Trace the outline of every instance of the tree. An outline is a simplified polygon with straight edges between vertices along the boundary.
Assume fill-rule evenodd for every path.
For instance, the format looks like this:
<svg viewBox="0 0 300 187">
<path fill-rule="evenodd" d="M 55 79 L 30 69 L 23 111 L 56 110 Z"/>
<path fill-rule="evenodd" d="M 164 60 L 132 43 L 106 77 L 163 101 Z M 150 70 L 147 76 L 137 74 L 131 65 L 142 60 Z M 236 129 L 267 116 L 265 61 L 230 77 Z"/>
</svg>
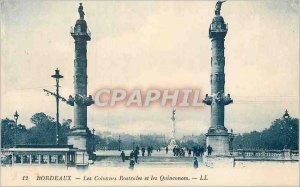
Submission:
<svg viewBox="0 0 300 187">
<path fill-rule="evenodd" d="M 14 144 L 14 129 L 15 121 L 7 118 L 1 120 L 1 145 L 3 148 L 12 147 Z"/>
<path fill-rule="evenodd" d="M 34 125 L 34 126 L 26 130 L 26 126 L 18 123 L 17 134 L 17 144 L 56 144 L 56 123 L 54 118 L 43 113 L 37 113 L 32 116 L 30 120 Z M 13 147 L 14 143 L 15 121 L 7 118 L 1 120 L 1 143 L 2 147 Z M 73 121 L 69 119 L 61 121 L 63 125 L 59 124 L 59 138 L 60 144 L 67 144 L 67 138 L 68 132 L 70 128 L 70 123 Z"/>
<path fill-rule="evenodd" d="M 278 119 L 274 120 L 271 125 L 268 129 L 266 129 L 261 132 L 254 131 L 249 133 L 240 134 L 235 137 L 233 141 L 233 147 L 236 149 L 263 149 L 272 150 L 270 149 L 280 150 L 285 149 L 283 148 L 297 150 L 299 147 L 299 120 L 295 118 L 290 118 Z"/>
<path fill-rule="evenodd" d="M 31 144 L 55 144 L 56 142 L 56 124 L 55 119 L 49 116 L 44 113 L 37 113 L 33 115 L 30 120 L 35 126 L 29 129 L 28 132 L 28 143 Z"/>
<path fill-rule="evenodd" d="M 72 121 L 71 119 L 67 119 L 69 120 L 64 120 L 62 121 L 62 125 L 60 126 L 59 135 L 59 143 L 63 144 L 67 144 L 67 136 L 69 132 L 70 128 L 70 123 L 71 125 Z"/>
</svg>

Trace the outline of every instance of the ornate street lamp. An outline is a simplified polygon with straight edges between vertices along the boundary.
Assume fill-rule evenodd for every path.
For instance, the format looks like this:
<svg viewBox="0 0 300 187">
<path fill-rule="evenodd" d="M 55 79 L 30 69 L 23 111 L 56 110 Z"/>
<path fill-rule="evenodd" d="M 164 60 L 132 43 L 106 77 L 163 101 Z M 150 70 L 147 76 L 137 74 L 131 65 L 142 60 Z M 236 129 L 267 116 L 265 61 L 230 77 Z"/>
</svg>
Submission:
<svg viewBox="0 0 300 187">
<path fill-rule="evenodd" d="M 119 149 L 117 150 L 121 151 L 121 143 L 120 134 L 119 136 L 118 142 L 119 144 Z"/>
<path fill-rule="evenodd" d="M 287 144 L 289 131 L 288 127 L 288 123 L 290 119 L 290 116 L 287 109 L 286 109 L 284 114 L 282 118 L 283 118 L 283 123 L 285 124 L 281 125 L 281 129 L 283 132 L 284 137 L 284 141 L 285 141 L 283 149 L 287 149 L 288 148 L 288 144 Z"/>
<path fill-rule="evenodd" d="M 18 123 L 17 123 L 19 116 L 18 112 L 16 111 L 14 115 L 15 122 L 14 135 L 15 136 L 14 139 L 14 144 L 16 147 L 17 141 L 17 137 Z"/>
<path fill-rule="evenodd" d="M 58 146 L 59 142 L 59 131 L 58 133 L 59 129 L 59 101 L 60 97 L 59 92 L 59 79 L 63 78 L 63 76 L 59 74 L 59 69 L 56 69 L 54 75 L 52 75 L 50 76 L 56 79 L 56 110 L 57 108 L 56 113 L 56 143 Z"/>
<path fill-rule="evenodd" d="M 95 152 L 95 136 L 94 131 L 95 133 L 94 127 L 92 131 L 93 133 L 93 152 Z"/>
</svg>

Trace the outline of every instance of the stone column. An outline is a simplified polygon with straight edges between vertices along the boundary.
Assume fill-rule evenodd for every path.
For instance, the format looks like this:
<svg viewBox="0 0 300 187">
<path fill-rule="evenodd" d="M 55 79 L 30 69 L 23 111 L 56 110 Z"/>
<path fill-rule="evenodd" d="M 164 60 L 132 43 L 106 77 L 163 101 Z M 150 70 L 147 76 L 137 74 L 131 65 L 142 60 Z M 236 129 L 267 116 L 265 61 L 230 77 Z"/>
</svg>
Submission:
<svg viewBox="0 0 300 187">
<path fill-rule="evenodd" d="M 230 137 L 228 131 L 224 125 L 224 117 L 225 113 L 224 110 L 224 106 L 232 103 L 232 98 L 231 100 L 229 93 L 226 97 L 225 92 L 225 77 L 224 68 L 225 64 L 224 47 L 224 40 L 228 30 L 223 18 L 220 14 L 221 6 L 222 2 L 217 2 L 216 9 L 216 14 L 209 28 L 209 37 L 212 43 L 211 74 L 211 97 L 207 93 L 203 102 L 211 107 L 211 124 L 207 134 L 207 147 L 212 147 L 212 155 L 230 155 L 229 147 Z"/>
<path fill-rule="evenodd" d="M 80 2 L 79 10 L 80 18 L 76 22 L 75 27 L 71 31 L 71 35 L 75 41 L 75 49 L 74 72 L 74 97 L 70 97 L 68 101 L 70 105 L 74 106 L 74 126 L 71 131 L 68 137 L 68 144 L 73 146 L 79 150 L 75 153 L 79 156 L 83 153 L 87 153 L 92 154 L 89 144 L 89 136 L 90 132 L 87 126 L 87 107 L 94 103 L 91 96 L 87 96 L 87 41 L 91 41 L 91 35 L 88 29 L 86 21 L 84 19 L 84 14 L 82 5 Z M 88 158 L 81 160 L 80 158 L 78 164 L 88 164 Z"/>
</svg>

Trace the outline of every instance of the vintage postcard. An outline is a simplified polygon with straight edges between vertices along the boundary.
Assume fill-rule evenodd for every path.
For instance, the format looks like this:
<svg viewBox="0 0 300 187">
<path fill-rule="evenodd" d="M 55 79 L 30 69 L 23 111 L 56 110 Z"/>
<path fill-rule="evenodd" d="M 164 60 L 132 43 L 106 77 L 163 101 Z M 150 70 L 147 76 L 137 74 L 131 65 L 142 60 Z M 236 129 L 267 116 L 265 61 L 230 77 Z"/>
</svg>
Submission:
<svg viewBox="0 0 300 187">
<path fill-rule="evenodd" d="M 57 0 L 1 0 L 0 22 L 1 30 L 1 93 L 1 186 L 299 186 L 299 0 L 188 0 L 184 1 L 174 0 L 61 1 Z"/>
</svg>

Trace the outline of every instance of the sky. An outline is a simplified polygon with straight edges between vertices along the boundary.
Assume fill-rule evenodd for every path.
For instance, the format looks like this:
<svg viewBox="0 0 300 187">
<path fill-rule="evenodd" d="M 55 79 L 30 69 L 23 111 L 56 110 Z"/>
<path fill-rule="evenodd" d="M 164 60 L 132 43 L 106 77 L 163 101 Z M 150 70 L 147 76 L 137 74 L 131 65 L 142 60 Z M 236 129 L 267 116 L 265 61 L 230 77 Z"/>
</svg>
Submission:
<svg viewBox="0 0 300 187">
<path fill-rule="evenodd" d="M 211 42 L 208 36 L 208 28 L 214 16 L 215 1 L 82 1 L 85 13 L 85 19 L 92 34 L 92 39 L 88 44 L 88 93 L 94 95 L 97 90 L 105 87 L 114 88 L 118 87 L 127 89 L 170 88 L 170 89 L 191 87 L 201 89 L 203 94 L 210 93 L 210 74 Z M 268 128 L 273 120 L 281 117 L 287 108 L 292 117 L 299 117 L 299 18 L 297 10 L 297 1 L 273 1 L 236 1 L 228 0 L 222 7 L 221 14 L 227 23 L 229 28 L 225 41 L 226 74 L 225 93 L 230 93 L 234 103 L 225 108 L 225 126 L 237 133 L 241 133 Z M 31 128 L 30 117 L 37 112 L 43 112 L 55 118 L 55 98 L 44 95 L 43 88 L 55 91 L 54 80 L 50 77 L 58 67 L 64 77 L 61 81 L 61 95 L 67 97 L 73 93 L 73 81 L 74 41 L 69 32 L 79 17 L 77 10 L 79 1 L 3 1 L 1 3 L 1 118 L 13 118 L 14 111 L 20 112 L 19 122 Z M 99 131 L 111 131 L 116 133 L 143 134 L 162 134 L 171 137 L 172 125 L 171 116 L 172 108 L 155 106 L 146 108 L 128 108 L 124 107 L 102 108 L 91 106 L 88 110 L 88 127 Z M 176 136 L 205 134 L 210 126 L 210 108 L 208 106 L 199 108 L 177 108 L 176 119 Z M 60 119 L 73 119 L 73 107 L 60 103 Z"/>
</svg>

